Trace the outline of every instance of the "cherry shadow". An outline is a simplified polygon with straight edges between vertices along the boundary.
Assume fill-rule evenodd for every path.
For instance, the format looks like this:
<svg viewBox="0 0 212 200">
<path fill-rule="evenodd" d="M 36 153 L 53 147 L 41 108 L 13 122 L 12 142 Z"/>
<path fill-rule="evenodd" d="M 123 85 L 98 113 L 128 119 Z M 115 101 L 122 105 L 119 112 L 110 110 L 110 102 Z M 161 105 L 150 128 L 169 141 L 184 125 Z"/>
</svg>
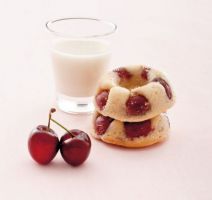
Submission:
<svg viewBox="0 0 212 200">
<path fill-rule="evenodd" d="M 81 171 L 82 169 L 85 170 L 91 167 L 89 161 L 86 161 L 82 164 L 78 166 L 73 166 L 66 163 L 65 161 L 61 160 L 57 160 L 52 162 L 47 166 L 48 169 L 46 170 L 51 171 L 69 171 L 73 172 L 73 170 L 76 171 Z M 44 167 L 45 169 L 45 166 Z"/>
<path fill-rule="evenodd" d="M 85 162 L 78 166 L 74 166 L 70 165 L 67 163 L 61 158 L 56 156 L 56 158 L 48 164 L 46 165 L 41 165 L 36 162 L 33 160 L 32 159 L 28 161 L 24 164 L 26 165 L 26 164 L 32 168 L 36 169 L 34 170 L 39 170 L 45 172 L 50 172 L 72 171 L 72 173 L 74 169 L 76 171 L 80 170 L 81 171 L 82 169 L 85 170 L 89 168 L 92 168 L 92 164 L 89 161 L 89 157 Z"/>
</svg>

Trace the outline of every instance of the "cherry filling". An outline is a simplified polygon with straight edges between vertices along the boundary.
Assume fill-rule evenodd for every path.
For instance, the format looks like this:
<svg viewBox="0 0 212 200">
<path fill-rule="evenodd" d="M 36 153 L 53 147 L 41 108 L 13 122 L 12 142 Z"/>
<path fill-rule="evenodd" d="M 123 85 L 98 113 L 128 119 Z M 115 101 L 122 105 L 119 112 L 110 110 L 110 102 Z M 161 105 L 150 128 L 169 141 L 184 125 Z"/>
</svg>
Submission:
<svg viewBox="0 0 212 200">
<path fill-rule="evenodd" d="M 146 113 L 151 107 L 149 102 L 147 98 L 141 95 L 136 95 L 138 96 L 133 96 L 129 97 L 129 98 L 126 103 L 126 110 L 127 114 L 133 115 L 137 115 Z"/>
<path fill-rule="evenodd" d="M 170 85 L 163 79 L 158 77 L 154 79 L 153 78 L 153 82 L 159 82 L 164 88 L 169 99 L 173 98 L 172 97 L 172 91 Z"/>
<path fill-rule="evenodd" d="M 113 120 L 112 118 L 108 117 L 106 117 L 101 115 L 97 117 L 95 123 L 95 129 L 97 134 L 100 135 L 104 134 L 108 128 L 110 124 Z"/>
<path fill-rule="evenodd" d="M 96 102 L 98 106 L 100 109 L 101 110 L 103 110 L 105 105 L 106 105 L 108 99 L 109 91 L 108 90 L 105 90 L 101 91 L 98 95 L 97 93 L 95 100 L 96 98 Z"/>
<path fill-rule="evenodd" d="M 132 76 L 133 75 L 124 68 L 119 68 L 112 71 L 116 73 L 117 73 L 120 78 L 123 79 L 130 79 Z"/>
<path fill-rule="evenodd" d="M 142 69 L 141 77 L 146 80 L 148 80 L 148 74 L 150 70 L 150 68 L 144 67 L 143 71 Z"/>
<path fill-rule="evenodd" d="M 139 122 L 126 122 L 124 123 L 125 131 L 126 134 L 128 138 L 131 138 L 143 136 L 146 137 L 152 130 L 151 124 L 151 120 L 145 120 L 147 121 Z"/>
</svg>

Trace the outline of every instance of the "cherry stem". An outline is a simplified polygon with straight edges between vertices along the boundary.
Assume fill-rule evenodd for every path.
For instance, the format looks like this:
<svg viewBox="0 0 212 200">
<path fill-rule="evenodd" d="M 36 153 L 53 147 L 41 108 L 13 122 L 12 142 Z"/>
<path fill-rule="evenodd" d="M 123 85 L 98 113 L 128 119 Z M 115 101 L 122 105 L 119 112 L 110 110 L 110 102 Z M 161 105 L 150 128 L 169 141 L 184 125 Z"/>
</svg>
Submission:
<svg viewBox="0 0 212 200">
<path fill-rule="evenodd" d="M 51 114 L 57 111 L 56 110 L 55 108 L 51 108 L 49 112 L 48 125 L 48 129 L 50 129 L 50 123 L 52 115 Z"/>
<path fill-rule="evenodd" d="M 75 136 L 65 127 L 58 122 L 54 119 L 50 118 L 50 120 L 59 126 L 63 129 L 67 131 L 69 133 L 71 133 L 69 134 L 73 137 Z"/>
</svg>

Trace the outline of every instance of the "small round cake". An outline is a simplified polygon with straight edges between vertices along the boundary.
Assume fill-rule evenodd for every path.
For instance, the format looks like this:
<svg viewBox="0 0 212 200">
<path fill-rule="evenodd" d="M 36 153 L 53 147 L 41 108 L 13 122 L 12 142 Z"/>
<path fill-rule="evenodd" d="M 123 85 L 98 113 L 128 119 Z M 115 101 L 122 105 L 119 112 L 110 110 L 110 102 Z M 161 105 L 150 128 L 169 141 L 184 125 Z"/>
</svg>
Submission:
<svg viewBox="0 0 212 200">
<path fill-rule="evenodd" d="M 164 141 L 168 137 L 168 133 L 170 126 L 168 117 L 164 114 L 161 114 L 153 118 L 144 121 L 138 122 L 122 122 L 109 117 L 104 116 L 96 112 L 93 119 L 93 128 L 92 135 L 96 138 L 104 142 L 120 146 L 131 148 L 138 148 L 147 146 Z"/>
<path fill-rule="evenodd" d="M 171 86 L 165 75 L 157 70 L 150 68 L 146 66 L 138 65 L 133 66 L 128 66 L 119 68 L 105 74 L 100 80 L 96 94 L 94 103 L 97 111 L 103 115 L 122 121 L 129 122 L 138 122 L 146 120 L 154 117 L 164 112 L 174 105 L 175 100 L 175 96 Z"/>
</svg>

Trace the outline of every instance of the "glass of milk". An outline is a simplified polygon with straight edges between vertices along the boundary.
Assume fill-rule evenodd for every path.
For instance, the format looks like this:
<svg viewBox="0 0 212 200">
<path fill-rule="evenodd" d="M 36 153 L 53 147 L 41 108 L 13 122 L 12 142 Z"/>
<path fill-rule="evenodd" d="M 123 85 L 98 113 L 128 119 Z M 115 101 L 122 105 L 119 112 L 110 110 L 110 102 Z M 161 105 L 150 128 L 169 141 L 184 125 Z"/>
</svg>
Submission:
<svg viewBox="0 0 212 200">
<path fill-rule="evenodd" d="M 55 81 L 58 108 L 67 113 L 89 113 L 94 110 L 93 101 L 93 97 L 99 80 L 107 68 L 111 54 L 111 46 L 109 40 L 110 36 L 116 31 L 117 27 L 114 23 L 103 20 L 91 18 L 65 18 L 48 21 L 46 27 L 52 34 L 51 56 Z"/>
</svg>

